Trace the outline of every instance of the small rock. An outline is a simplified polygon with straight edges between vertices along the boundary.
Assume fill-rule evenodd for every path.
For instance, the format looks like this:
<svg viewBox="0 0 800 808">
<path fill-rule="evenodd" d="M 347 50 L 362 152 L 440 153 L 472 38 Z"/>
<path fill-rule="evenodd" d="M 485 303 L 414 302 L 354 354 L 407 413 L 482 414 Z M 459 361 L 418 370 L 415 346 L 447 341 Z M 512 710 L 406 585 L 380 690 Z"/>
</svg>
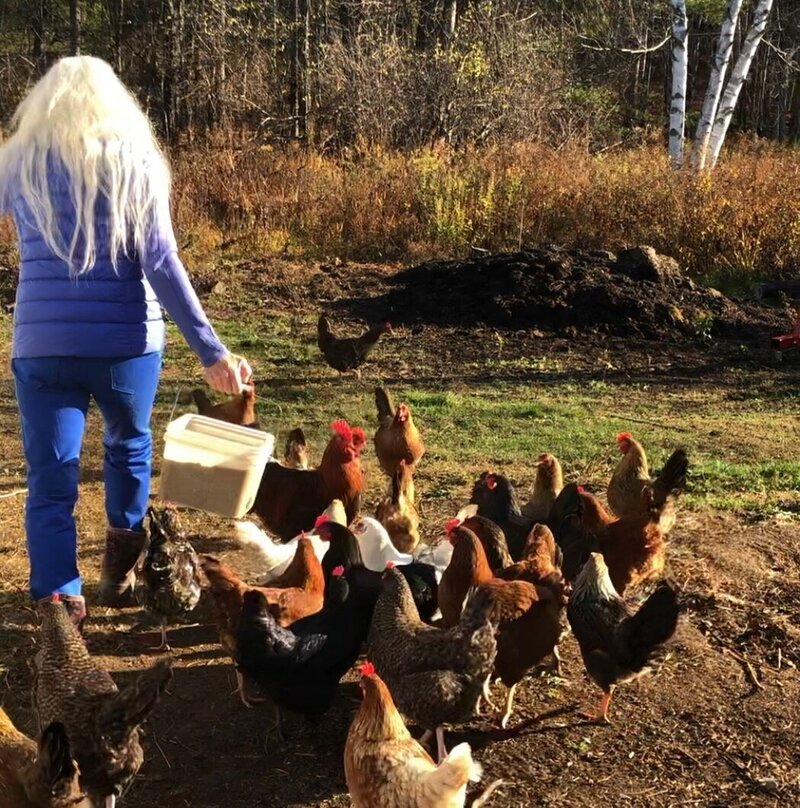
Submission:
<svg viewBox="0 0 800 808">
<path fill-rule="evenodd" d="M 724 296 L 720 291 L 709 286 L 706 290 L 709 296 L 714 298 L 719 299 L 723 298 Z"/>
<path fill-rule="evenodd" d="M 767 778 L 760 780 L 760 787 L 770 794 L 777 794 L 780 789 L 779 783 L 775 779 L 771 778 Z"/>
<path fill-rule="evenodd" d="M 218 281 L 211 289 L 211 293 L 215 295 L 219 295 L 223 294 L 226 290 L 225 284 L 222 281 Z"/>
</svg>

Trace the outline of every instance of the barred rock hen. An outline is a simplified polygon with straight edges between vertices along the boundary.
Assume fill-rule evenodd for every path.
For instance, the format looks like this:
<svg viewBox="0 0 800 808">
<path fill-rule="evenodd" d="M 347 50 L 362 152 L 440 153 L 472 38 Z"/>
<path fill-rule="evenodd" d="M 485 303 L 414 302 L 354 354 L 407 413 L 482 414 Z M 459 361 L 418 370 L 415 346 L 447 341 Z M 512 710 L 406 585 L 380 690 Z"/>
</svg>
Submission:
<svg viewBox="0 0 800 808">
<path fill-rule="evenodd" d="M 474 714 L 485 683 L 493 668 L 497 649 L 492 597 L 487 593 L 479 591 L 469 598 L 458 625 L 449 629 L 436 628 L 425 624 L 420 618 L 406 580 L 396 567 L 384 572 L 383 589 L 375 607 L 367 644 L 369 656 L 387 685 L 400 711 L 408 718 L 429 730 L 435 730 L 440 761 L 447 754 L 444 742 L 443 725 L 468 721 Z"/>
<path fill-rule="evenodd" d="M 540 455 L 533 465 L 536 469 L 536 475 L 530 496 L 527 503 L 521 508 L 521 512 L 524 517 L 539 522 L 545 522 L 548 518 L 552 506 L 563 487 L 563 475 L 560 463 L 554 455 L 544 453 Z"/>
<path fill-rule="evenodd" d="M 344 753 L 345 776 L 354 808 L 460 808 L 465 804 L 467 782 L 480 780 L 481 766 L 473 761 L 469 744 L 459 744 L 437 766 L 426 751 L 409 733 L 386 685 L 376 673 L 371 662 L 361 666 L 361 688 L 363 700 L 349 730 Z M 476 806 L 484 803 L 480 800 L 472 804 Z"/>
<path fill-rule="evenodd" d="M 78 767 L 72 755 L 72 748 L 64 725 L 56 721 L 47 726 L 41 734 L 38 744 L 15 727 L 4 710 L 0 707 L 0 804 L 4 808 L 92 808 L 90 801 L 80 789 Z"/>
<path fill-rule="evenodd" d="M 161 622 L 162 644 L 153 651 L 170 650 L 166 634 L 166 622 L 183 618 L 196 607 L 200 597 L 201 587 L 198 557 L 190 543 L 186 540 L 181 528 L 177 510 L 170 505 L 157 509 L 151 506 L 148 510 L 150 543 L 143 563 L 142 574 L 137 580 L 138 586 L 137 597 L 147 611 Z"/>
<path fill-rule="evenodd" d="M 675 591 L 665 584 L 658 588 L 635 613 L 618 594 L 611 581 L 606 564 L 600 554 L 593 552 L 575 582 L 567 609 L 568 619 L 578 643 L 589 676 L 603 691 L 598 714 L 590 717 L 608 723 L 608 708 L 616 685 L 635 679 L 647 670 L 646 666 L 656 650 L 672 636 L 676 629 L 679 613 L 679 607 Z"/>
<path fill-rule="evenodd" d="M 111 808 L 142 765 L 143 755 L 139 737 L 139 727 L 152 711 L 172 676 L 171 666 L 164 661 L 141 673 L 133 684 L 120 691 L 109 673 L 92 658 L 68 615 L 63 603 L 54 599 L 39 606 L 43 617 L 40 646 L 35 658 L 34 699 L 40 730 L 57 720 L 66 727 L 79 768 L 81 784 L 94 802 Z"/>
<path fill-rule="evenodd" d="M 651 479 L 647 458 L 643 447 L 629 432 L 622 432 L 615 437 L 622 456 L 615 469 L 607 488 L 608 504 L 616 516 L 620 517 L 640 515 L 647 511 L 650 498 L 661 509 L 660 526 L 664 535 L 669 533 L 675 522 L 674 497 L 685 488 L 688 463 L 686 451 L 680 448 L 674 451 L 657 477 Z"/>
<path fill-rule="evenodd" d="M 360 368 L 364 363 L 382 335 L 392 331 L 391 323 L 385 322 L 371 327 L 359 337 L 351 338 L 343 338 L 335 336 L 332 331 L 329 319 L 325 316 L 321 315 L 318 322 L 317 344 L 324 357 L 327 364 L 340 373 L 353 370 L 360 379 L 361 375 Z"/>
</svg>

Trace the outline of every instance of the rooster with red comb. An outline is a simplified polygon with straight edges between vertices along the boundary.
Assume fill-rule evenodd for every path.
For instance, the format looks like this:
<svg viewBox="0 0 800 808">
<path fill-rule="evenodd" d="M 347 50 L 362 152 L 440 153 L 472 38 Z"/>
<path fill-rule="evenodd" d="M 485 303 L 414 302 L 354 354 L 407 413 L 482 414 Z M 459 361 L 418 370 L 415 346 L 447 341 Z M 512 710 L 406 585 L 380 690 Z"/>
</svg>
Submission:
<svg viewBox="0 0 800 808">
<path fill-rule="evenodd" d="M 352 426 L 341 418 L 330 423 L 332 434 L 317 469 L 301 469 L 287 468 L 276 462 L 267 463 L 252 511 L 262 520 L 268 530 L 286 542 L 305 530 L 312 530 L 318 516 L 335 500 L 340 500 L 344 506 L 347 523 L 353 522 L 359 511 L 364 484 L 364 479 L 360 456 L 366 442 L 364 429 Z"/>
</svg>

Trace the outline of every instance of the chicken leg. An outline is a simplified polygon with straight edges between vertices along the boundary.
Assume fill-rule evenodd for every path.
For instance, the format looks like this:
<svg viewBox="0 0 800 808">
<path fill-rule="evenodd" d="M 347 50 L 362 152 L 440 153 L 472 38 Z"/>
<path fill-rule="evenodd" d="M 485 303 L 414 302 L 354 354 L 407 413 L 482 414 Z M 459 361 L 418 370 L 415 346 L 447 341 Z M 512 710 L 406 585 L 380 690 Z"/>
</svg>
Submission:
<svg viewBox="0 0 800 808">
<path fill-rule="evenodd" d="M 611 723 L 608 717 L 608 711 L 613 692 L 613 687 L 604 692 L 601 698 L 597 713 L 587 712 L 581 712 L 580 716 L 592 722 L 609 724 Z"/>
<path fill-rule="evenodd" d="M 104 801 L 104 808 L 115 808 L 116 800 L 116 796 L 112 794 L 107 796 Z"/>
<path fill-rule="evenodd" d="M 490 688 L 491 680 L 491 673 L 486 679 L 484 683 L 482 693 L 482 697 L 486 702 L 489 708 L 493 710 L 496 709 L 496 705 L 492 702 L 491 697 L 491 692 Z"/>
<path fill-rule="evenodd" d="M 172 650 L 167 641 L 167 635 L 166 624 L 162 622 L 161 628 L 161 632 L 162 640 L 160 645 L 151 648 L 150 651 L 152 653 L 167 652 Z"/>
<path fill-rule="evenodd" d="M 444 737 L 444 730 L 442 726 L 438 726 L 436 729 L 437 747 L 438 761 L 439 765 L 446 758 L 448 753 L 446 747 Z"/>
<path fill-rule="evenodd" d="M 501 719 L 501 727 L 505 729 L 513 709 L 513 700 L 518 683 L 516 683 L 508 689 L 504 714 Z"/>
<path fill-rule="evenodd" d="M 240 671 L 237 668 L 236 673 L 237 688 L 231 693 L 238 696 L 244 706 L 251 710 L 254 704 L 263 703 L 265 699 L 257 697 L 249 696 L 245 693 L 244 678 Z"/>
</svg>

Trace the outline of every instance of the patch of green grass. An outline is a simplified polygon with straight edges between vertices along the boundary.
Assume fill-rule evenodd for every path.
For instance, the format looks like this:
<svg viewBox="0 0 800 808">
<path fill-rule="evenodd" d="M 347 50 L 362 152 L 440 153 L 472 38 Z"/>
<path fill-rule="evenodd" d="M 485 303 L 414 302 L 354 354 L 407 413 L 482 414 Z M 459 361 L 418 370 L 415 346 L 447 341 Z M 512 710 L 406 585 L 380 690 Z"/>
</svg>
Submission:
<svg viewBox="0 0 800 808">
<path fill-rule="evenodd" d="M 432 381 L 426 367 L 414 367 L 413 375 L 388 385 L 396 400 L 409 402 L 428 448 L 418 487 L 424 500 L 465 502 L 471 481 L 484 469 L 503 471 L 526 493 L 533 476 L 531 461 L 546 450 L 560 457 L 567 479 L 577 479 L 595 490 L 603 489 L 619 457 L 613 437 L 622 430 L 631 431 L 646 447 L 652 470 L 656 470 L 678 444 L 690 452 L 691 475 L 684 505 L 769 514 L 779 512 L 783 501 L 797 499 L 800 488 L 800 405 L 795 397 L 766 397 L 763 390 L 750 390 L 743 372 L 741 388 L 721 390 L 700 383 L 675 387 L 601 381 L 521 382 L 489 380 L 468 385 L 457 380 Z M 330 421 L 341 416 L 366 429 L 370 439 L 376 424 L 373 391 L 380 368 L 380 346 L 360 381 L 351 376 L 340 377 L 323 363 L 315 344 L 314 317 L 270 316 L 268 320 L 237 319 L 219 322 L 218 333 L 232 350 L 245 354 L 254 365 L 259 394 L 258 411 L 264 427 L 281 437 L 290 428 L 302 424 L 312 444 L 312 456 L 318 457 L 328 437 Z M 155 419 L 166 424 L 179 388 L 196 386 L 200 378 L 197 362 L 170 325 L 170 344 Z M 413 361 L 424 365 L 425 351 L 414 350 Z M 370 474 L 370 486 L 383 487 L 381 476 Z M 191 410 L 191 404 L 181 404 L 175 412 Z M 536 360 L 520 359 L 535 366 Z"/>
</svg>

